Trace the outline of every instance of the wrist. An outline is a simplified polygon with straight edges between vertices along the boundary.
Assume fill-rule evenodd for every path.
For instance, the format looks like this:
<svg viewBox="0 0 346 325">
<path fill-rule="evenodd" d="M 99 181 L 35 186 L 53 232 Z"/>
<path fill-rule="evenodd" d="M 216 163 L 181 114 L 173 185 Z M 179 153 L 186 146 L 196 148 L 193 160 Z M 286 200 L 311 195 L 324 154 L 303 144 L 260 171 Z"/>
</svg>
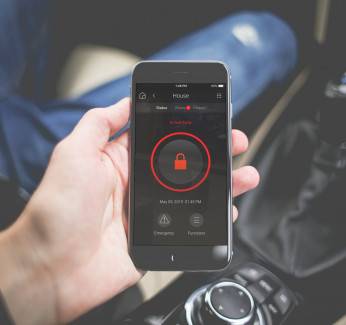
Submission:
<svg viewBox="0 0 346 325">
<path fill-rule="evenodd" d="M 52 324 L 57 323 L 58 319 L 55 286 L 53 277 L 43 262 L 37 241 L 26 218 L 21 216 L 15 224 L 7 230 L 0 234 L 0 289 L 12 318 L 17 325 L 26 324 Z"/>
</svg>

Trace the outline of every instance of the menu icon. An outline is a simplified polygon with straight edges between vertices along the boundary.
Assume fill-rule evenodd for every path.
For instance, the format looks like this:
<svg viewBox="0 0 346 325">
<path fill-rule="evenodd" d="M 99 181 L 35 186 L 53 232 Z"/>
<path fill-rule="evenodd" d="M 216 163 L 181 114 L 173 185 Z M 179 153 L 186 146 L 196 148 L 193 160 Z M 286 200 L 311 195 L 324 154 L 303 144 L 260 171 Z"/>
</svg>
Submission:
<svg viewBox="0 0 346 325">
<path fill-rule="evenodd" d="M 196 228 L 202 226 L 204 222 L 204 218 L 202 214 L 198 213 L 195 213 L 190 216 L 190 222 L 191 226 L 196 227 Z"/>
</svg>

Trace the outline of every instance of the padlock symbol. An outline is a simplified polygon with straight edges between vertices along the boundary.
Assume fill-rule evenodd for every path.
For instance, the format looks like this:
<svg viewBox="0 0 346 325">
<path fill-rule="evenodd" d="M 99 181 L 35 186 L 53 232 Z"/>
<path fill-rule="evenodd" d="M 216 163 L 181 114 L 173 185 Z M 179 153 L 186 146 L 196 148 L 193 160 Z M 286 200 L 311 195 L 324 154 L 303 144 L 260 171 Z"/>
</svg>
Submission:
<svg viewBox="0 0 346 325">
<path fill-rule="evenodd" d="M 176 158 L 174 162 L 174 170 L 186 170 L 187 168 L 187 161 L 184 153 L 179 152 L 179 153 L 176 154 Z"/>
</svg>

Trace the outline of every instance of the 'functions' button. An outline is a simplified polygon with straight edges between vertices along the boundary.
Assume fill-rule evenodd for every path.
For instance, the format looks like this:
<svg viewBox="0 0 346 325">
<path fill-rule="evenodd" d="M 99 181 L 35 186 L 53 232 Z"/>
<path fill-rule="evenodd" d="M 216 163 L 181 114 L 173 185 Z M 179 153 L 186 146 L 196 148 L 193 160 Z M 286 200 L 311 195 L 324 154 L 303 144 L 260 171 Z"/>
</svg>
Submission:
<svg viewBox="0 0 346 325">
<path fill-rule="evenodd" d="M 287 312 L 290 307 L 290 306 L 292 303 L 292 301 L 286 289 L 280 289 L 274 296 L 274 301 L 280 310 L 281 313 L 284 314 Z"/>
<path fill-rule="evenodd" d="M 202 226 L 204 222 L 204 218 L 202 214 L 198 213 L 195 213 L 191 215 L 189 219 L 191 226 L 195 227 L 197 228 Z"/>
</svg>

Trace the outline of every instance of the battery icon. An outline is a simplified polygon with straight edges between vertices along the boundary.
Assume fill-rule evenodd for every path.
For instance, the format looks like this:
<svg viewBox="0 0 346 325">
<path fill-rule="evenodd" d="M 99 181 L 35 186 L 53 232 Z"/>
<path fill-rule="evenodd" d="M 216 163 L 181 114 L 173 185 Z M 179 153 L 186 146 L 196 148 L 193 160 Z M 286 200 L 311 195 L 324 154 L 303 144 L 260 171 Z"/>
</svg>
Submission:
<svg viewBox="0 0 346 325">
<path fill-rule="evenodd" d="M 224 84 L 218 84 L 219 89 L 220 88 L 223 88 L 224 86 Z"/>
</svg>

